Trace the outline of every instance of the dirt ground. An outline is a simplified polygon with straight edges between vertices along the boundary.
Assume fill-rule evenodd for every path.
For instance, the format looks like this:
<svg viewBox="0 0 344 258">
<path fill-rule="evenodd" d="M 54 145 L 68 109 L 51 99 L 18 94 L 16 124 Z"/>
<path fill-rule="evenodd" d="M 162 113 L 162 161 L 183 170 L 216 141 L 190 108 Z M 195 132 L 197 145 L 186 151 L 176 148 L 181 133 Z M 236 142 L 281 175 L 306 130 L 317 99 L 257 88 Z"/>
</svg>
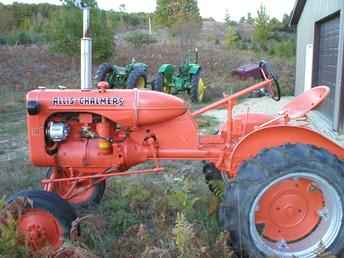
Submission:
<svg viewBox="0 0 344 258">
<path fill-rule="evenodd" d="M 249 98 L 244 100 L 239 104 L 235 106 L 234 111 L 233 110 L 234 115 L 244 114 L 248 112 L 257 113 L 262 113 L 270 115 L 276 115 L 282 108 L 284 106 L 288 103 L 294 98 L 292 97 L 282 97 L 280 101 L 277 102 L 273 100 L 269 97 L 264 97 L 260 98 Z M 214 110 L 216 111 L 211 111 L 207 114 L 214 117 L 220 121 L 225 121 L 226 119 L 227 114 L 226 110 Z"/>
</svg>

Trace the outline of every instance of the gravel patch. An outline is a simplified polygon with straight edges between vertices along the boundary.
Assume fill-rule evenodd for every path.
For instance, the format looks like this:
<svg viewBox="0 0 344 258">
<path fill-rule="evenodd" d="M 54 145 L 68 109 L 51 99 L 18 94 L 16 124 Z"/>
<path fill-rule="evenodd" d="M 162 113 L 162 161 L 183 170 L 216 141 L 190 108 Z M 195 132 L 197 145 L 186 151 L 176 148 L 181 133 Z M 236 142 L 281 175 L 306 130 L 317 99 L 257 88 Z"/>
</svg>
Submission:
<svg viewBox="0 0 344 258">
<path fill-rule="evenodd" d="M 233 110 L 234 115 L 244 114 L 248 112 L 253 113 L 262 113 L 272 115 L 276 114 L 287 104 L 295 97 L 284 97 L 278 102 L 274 101 L 269 97 L 263 97 L 261 98 L 249 98 L 244 100 L 240 103 L 234 107 L 234 112 Z M 213 110 L 206 114 L 214 117 L 221 122 L 226 121 L 227 116 L 227 112 L 225 109 Z"/>
<path fill-rule="evenodd" d="M 268 97 L 263 97 L 261 98 L 251 98 L 243 100 L 242 102 L 235 106 L 234 111 L 233 110 L 234 115 L 244 114 L 248 112 L 253 113 L 262 113 L 270 115 L 275 115 L 286 105 L 295 98 L 293 97 L 284 97 L 278 102 L 275 101 Z M 344 147 L 344 135 L 339 135 L 333 131 L 330 127 L 321 117 L 318 111 L 314 111 L 309 113 L 310 123 L 310 127 L 324 136 L 335 142 L 340 146 Z M 213 110 L 208 112 L 207 115 L 214 117 L 221 123 L 225 122 L 227 118 L 227 112 L 224 108 L 219 110 Z"/>
</svg>

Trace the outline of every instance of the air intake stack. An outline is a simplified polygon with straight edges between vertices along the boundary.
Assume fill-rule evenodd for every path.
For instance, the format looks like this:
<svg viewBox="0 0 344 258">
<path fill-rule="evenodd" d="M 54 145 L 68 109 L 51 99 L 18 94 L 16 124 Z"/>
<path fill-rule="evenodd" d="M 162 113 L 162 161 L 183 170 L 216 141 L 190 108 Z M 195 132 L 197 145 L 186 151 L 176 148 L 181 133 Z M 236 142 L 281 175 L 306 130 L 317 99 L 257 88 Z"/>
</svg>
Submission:
<svg viewBox="0 0 344 258">
<path fill-rule="evenodd" d="M 83 10 L 83 37 L 81 40 L 81 89 L 86 90 L 87 90 L 92 88 L 92 43 L 90 25 L 90 8 L 88 7 L 84 7 Z"/>
</svg>

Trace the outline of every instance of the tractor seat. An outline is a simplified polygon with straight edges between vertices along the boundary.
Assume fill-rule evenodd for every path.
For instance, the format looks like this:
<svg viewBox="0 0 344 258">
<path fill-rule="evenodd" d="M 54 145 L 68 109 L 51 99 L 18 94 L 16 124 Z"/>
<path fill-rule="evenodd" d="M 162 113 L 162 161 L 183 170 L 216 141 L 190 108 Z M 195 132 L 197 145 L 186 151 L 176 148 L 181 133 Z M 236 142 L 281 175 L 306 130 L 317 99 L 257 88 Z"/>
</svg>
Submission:
<svg viewBox="0 0 344 258">
<path fill-rule="evenodd" d="M 303 117 L 309 112 L 320 105 L 328 95 L 329 95 L 330 91 L 329 87 L 325 86 L 318 86 L 308 90 L 302 94 L 298 96 L 281 109 L 282 110 L 278 113 L 281 115 L 287 115 L 290 119 L 294 119 L 298 118 Z"/>
</svg>

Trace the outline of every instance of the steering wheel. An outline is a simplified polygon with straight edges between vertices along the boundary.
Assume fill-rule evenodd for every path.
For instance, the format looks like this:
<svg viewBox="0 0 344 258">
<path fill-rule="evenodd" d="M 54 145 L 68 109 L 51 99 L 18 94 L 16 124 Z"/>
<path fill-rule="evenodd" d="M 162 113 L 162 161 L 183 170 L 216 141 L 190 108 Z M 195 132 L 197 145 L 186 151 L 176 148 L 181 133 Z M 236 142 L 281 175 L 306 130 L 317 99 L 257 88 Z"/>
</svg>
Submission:
<svg viewBox="0 0 344 258">
<path fill-rule="evenodd" d="M 280 86 L 277 75 L 274 72 L 272 68 L 271 64 L 265 61 L 261 61 L 259 64 L 259 65 L 263 70 L 268 79 L 272 79 L 273 81 L 271 85 L 267 87 L 268 94 L 272 97 L 272 99 L 276 101 L 280 101 L 281 97 L 281 91 Z"/>
</svg>

